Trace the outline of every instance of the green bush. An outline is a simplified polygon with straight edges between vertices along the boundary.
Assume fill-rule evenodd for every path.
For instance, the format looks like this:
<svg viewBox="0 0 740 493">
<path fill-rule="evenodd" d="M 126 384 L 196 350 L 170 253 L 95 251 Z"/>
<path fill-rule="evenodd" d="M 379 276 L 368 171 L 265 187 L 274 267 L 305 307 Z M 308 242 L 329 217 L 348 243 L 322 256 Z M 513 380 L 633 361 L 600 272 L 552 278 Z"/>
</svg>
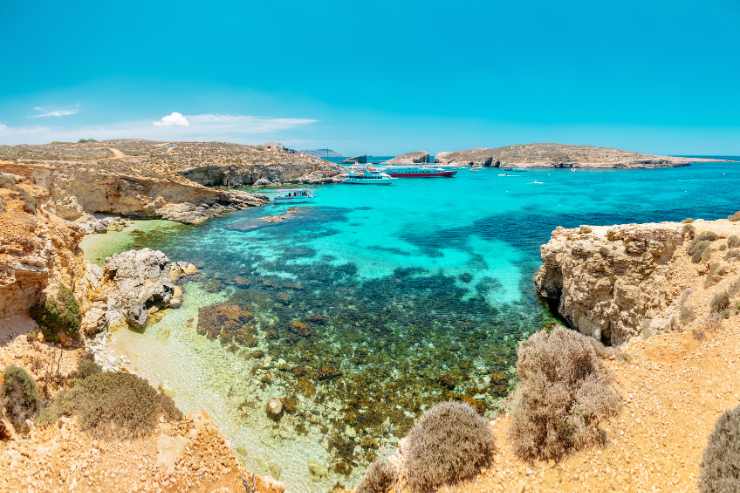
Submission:
<svg viewBox="0 0 740 493">
<path fill-rule="evenodd" d="M 549 333 L 544 331 L 537 332 L 519 345 L 517 367 L 519 382 L 512 404 L 512 426 L 510 434 L 516 454 L 527 460 L 538 458 L 545 459 L 559 459 L 570 451 L 606 441 L 605 436 L 598 426 L 600 421 L 617 413 L 621 404 L 621 399 L 612 384 L 611 377 L 601 362 L 590 338 L 572 330 L 560 327 Z"/>
<path fill-rule="evenodd" d="M 24 369 L 14 366 L 8 366 L 4 373 L 4 381 L 0 392 L 7 417 L 18 432 L 27 432 L 26 420 L 32 419 L 38 414 L 41 405 L 36 384 L 33 379 Z"/>
<path fill-rule="evenodd" d="M 79 337 L 79 333 L 81 318 L 79 306 L 72 292 L 69 288 L 62 286 L 54 297 L 48 297 L 42 302 L 32 307 L 30 311 L 31 316 L 39 325 L 44 335 L 45 340 L 51 342 L 64 342 L 65 338 L 76 341 Z"/>
<path fill-rule="evenodd" d="M 170 419 L 179 419 L 181 415 L 170 398 L 153 388 L 146 380 L 125 372 L 106 372 L 96 371 L 92 365 L 85 364 L 85 369 L 78 369 L 78 375 L 88 375 L 77 379 L 71 389 L 59 393 L 46 411 L 44 418 L 48 421 L 52 421 L 63 415 L 75 415 L 79 417 L 82 428 L 98 436 L 111 435 L 127 438 L 143 436 L 155 430 L 160 416 Z"/>
<path fill-rule="evenodd" d="M 435 490 L 446 484 L 453 484 L 473 477 L 492 463 L 494 450 L 494 439 L 487 421 L 466 404 L 458 402 L 444 402 L 436 405 L 426 412 L 416 424 L 407 437 L 408 449 L 404 451 L 407 484 L 413 493 L 424 493 Z"/>
<path fill-rule="evenodd" d="M 711 435 L 704 453 L 701 465 L 701 475 L 699 481 L 699 489 L 701 493 L 735 493 L 740 491 L 740 405 L 734 409 L 726 412 L 719 418 Z"/>
<path fill-rule="evenodd" d="M 375 460 L 368 468 L 364 476 L 362 481 L 355 491 L 355 493 L 387 493 L 390 488 L 396 483 L 398 477 L 398 473 L 395 467 L 386 458 Z"/>
</svg>

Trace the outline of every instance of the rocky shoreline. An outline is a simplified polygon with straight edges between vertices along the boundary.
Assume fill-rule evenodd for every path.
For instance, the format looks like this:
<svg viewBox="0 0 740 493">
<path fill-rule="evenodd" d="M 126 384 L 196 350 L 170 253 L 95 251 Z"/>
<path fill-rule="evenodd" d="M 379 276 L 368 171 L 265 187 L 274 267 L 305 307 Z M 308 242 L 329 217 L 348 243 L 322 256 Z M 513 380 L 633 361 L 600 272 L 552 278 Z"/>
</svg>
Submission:
<svg viewBox="0 0 740 493">
<path fill-rule="evenodd" d="M 84 234 L 120 229 L 125 226 L 120 218 L 95 217 L 89 213 L 103 211 L 133 217 L 162 217 L 195 224 L 228 212 L 265 203 L 260 197 L 238 192 L 212 189 L 196 182 L 186 183 L 179 178 L 145 178 L 69 169 L 44 163 L 0 163 L 0 317 L 5 325 L 30 322 L 24 334 L 33 326 L 26 314 L 45 299 L 56 299 L 69 289 L 79 304 L 81 332 L 93 342 L 88 346 L 100 356 L 105 356 L 104 346 L 97 337 L 110 328 L 125 327 L 139 330 L 160 312 L 181 305 L 184 297 L 179 282 L 198 271 L 192 264 L 171 261 L 161 252 L 146 249 L 119 253 L 100 267 L 86 262 L 79 246 Z M 534 281 L 539 292 L 570 327 L 609 345 L 638 348 L 671 333 L 688 333 L 698 341 L 723 329 L 740 327 L 740 218 L 737 214 L 727 220 L 583 227 L 568 229 L 558 228 L 541 250 L 543 264 Z M 207 417 L 196 417 L 184 424 L 163 423 L 162 433 L 176 441 L 187 435 L 193 444 L 202 433 L 209 437 L 205 450 L 228 456 L 222 474 L 231 477 L 231 487 L 245 480 L 254 481 L 256 491 L 275 492 L 285 489 L 279 482 L 245 473 Z M 1 360 L 27 363 L 37 356 L 45 365 L 54 357 L 56 345 L 44 344 L 44 339 L 24 342 L 23 335 L 17 335 Z M 66 447 L 80 446 L 74 437 L 82 434 L 70 420 L 55 431 L 35 430 L 29 442 L 42 449 L 49 440 L 64 441 Z M 16 437 L 6 449 L 7 466 L 28 472 L 34 467 L 18 458 L 24 454 L 25 440 Z M 196 452 L 183 456 L 190 445 L 178 446 L 164 469 L 190 460 L 194 469 L 209 463 Z M 212 168 L 191 171 L 185 173 L 211 184 L 236 185 L 240 179 L 226 172 L 221 178 L 213 178 Z M 183 481 L 205 480 L 201 477 L 163 475 L 155 468 L 160 487 L 183 487 Z M 85 179 L 102 188 L 100 197 L 83 194 Z M 57 345 L 81 357 L 74 341 L 62 337 Z M 268 406 L 267 412 L 282 414 L 284 401 Z M 93 446 L 114 452 L 115 446 L 98 441 Z M 315 176 L 325 177 L 324 170 L 314 170 Z M 219 166 L 218 173 L 232 169 Z M 206 479 L 212 482 L 219 480 L 211 475 Z M 190 201 L 181 202 L 180 193 Z M 161 201 L 162 194 L 173 198 Z M 110 368 L 115 362 L 103 361 Z"/>
</svg>

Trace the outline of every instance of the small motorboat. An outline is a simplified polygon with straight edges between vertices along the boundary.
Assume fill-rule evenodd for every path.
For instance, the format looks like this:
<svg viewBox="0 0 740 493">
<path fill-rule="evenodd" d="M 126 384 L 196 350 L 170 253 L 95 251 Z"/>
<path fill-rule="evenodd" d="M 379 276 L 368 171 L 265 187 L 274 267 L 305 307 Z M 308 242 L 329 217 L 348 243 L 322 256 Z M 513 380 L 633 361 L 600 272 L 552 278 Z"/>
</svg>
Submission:
<svg viewBox="0 0 740 493">
<path fill-rule="evenodd" d="M 390 175 L 380 170 L 370 167 L 352 167 L 348 173 L 342 183 L 347 184 L 372 185 L 389 185 L 392 183 L 392 179 Z"/>
<path fill-rule="evenodd" d="M 280 189 L 275 191 L 275 195 L 272 198 L 272 202 L 276 204 L 311 202 L 314 198 L 314 193 L 309 189 Z"/>
<path fill-rule="evenodd" d="M 384 168 L 385 172 L 394 178 L 426 178 L 445 177 L 450 178 L 456 176 L 457 170 L 444 168 L 435 166 L 429 166 L 419 165 L 417 166 L 388 166 Z"/>
</svg>

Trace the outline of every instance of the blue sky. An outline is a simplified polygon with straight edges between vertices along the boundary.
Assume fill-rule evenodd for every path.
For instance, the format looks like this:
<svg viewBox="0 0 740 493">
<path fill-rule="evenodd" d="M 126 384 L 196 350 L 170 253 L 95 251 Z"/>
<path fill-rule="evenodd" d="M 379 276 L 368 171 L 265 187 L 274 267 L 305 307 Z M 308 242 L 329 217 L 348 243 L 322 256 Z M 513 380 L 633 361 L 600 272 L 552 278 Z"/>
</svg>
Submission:
<svg viewBox="0 0 740 493">
<path fill-rule="evenodd" d="M 79 0 L 63 2 L 1 0 L 0 5 L 0 143 L 24 143 L 96 137 L 143 137 L 161 139 L 215 139 L 252 143 L 278 140 L 296 148 L 332 147 L 341 151 L 386 154 L 418 149 L 433 151 L 545 141 L 616 146 L 640 151 L 674 153 L 740 153 L 740 4 L 737 0 L 507 1 L 240 1 L 116 2 Z"/>
</svg>

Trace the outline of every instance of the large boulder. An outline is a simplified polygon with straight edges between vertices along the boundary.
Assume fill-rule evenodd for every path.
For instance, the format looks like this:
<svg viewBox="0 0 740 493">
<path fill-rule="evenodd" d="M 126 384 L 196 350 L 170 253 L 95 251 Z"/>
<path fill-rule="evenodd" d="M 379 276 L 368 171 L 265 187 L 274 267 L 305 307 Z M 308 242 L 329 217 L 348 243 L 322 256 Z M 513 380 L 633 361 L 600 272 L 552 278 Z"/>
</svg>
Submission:
<svg viewBox="0 0 740 493">
<path fill-rule="evenodd" d="M 114 326 L 123 324 L 136 328 L 144 328 L 151 312 L 181 304 L 181 295 L 175 283 L 183 276 L 196 271 L 191 264 L 171 262 L 163 252 L 146 248 L 139 250 L 130 250 L 111 257 L 106 263 L 100 275 L 97 301 L 87 311 L 83 320 L 83 330 L 88 333 L 97 332 L 107 325 Z M 91 277 L 95 277 L 95 267 L 90 266 Z"/>
</svg>

